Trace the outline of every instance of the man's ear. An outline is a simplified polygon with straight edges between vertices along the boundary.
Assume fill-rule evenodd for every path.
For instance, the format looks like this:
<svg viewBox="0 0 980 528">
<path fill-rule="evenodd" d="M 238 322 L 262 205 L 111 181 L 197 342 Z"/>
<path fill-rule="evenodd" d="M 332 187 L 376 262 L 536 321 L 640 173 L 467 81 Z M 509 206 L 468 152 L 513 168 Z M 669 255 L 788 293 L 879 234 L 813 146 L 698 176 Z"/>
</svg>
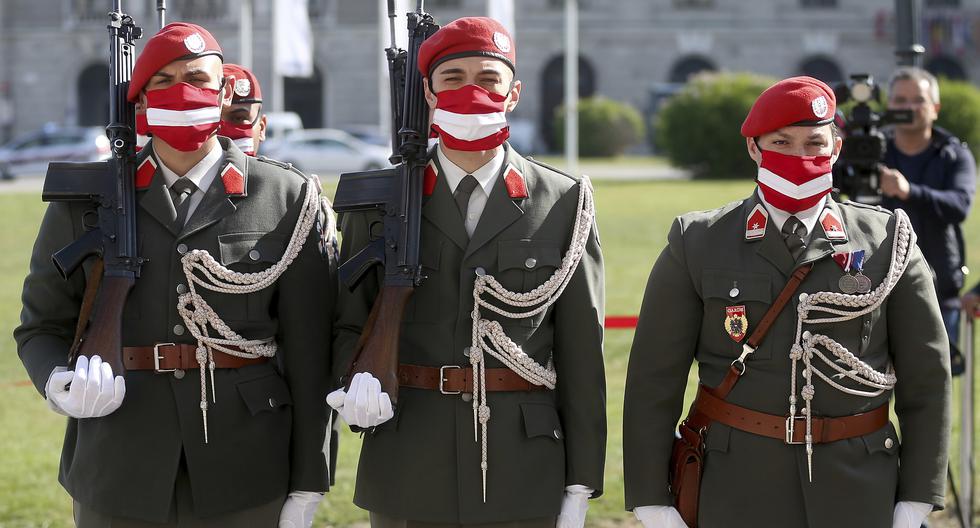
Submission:
<svg viewBox="0 0 980 528">
<path fill-rule="evenodd" d="M 222 100 L 221 105 L 223 109 L 230 106 L 234 95 L 234 91 L 235 79 L 234 77 L 229 76 L 224 78 L 224 84 L 222 90 Z"/>
<path fill-rule="evenodd" d="M 267 117 L 264 113 L 258 121 L 258 128 L 256 134 L 256 139 L 259 141 L 266 141 Z"/>
<path fill-rule="evenodd" d="M 522 84 L 520 80 L 515 80 L 512 85 L 509 95 L 509 100 L 506 107 L 506 111 L 510 112 L 515 109 L 519 101 L 520 97 L 520 92 Z"/>
<path fill-rule="evenodd" d="M 438 99 L 437 97 L 431 90 L 428 77 L 423 77 L 423 81 L 424 93 L 425 99 L 430 108 L 434 110 L 436 108 Z"/>
<path fill-rule="evenodd" d="M 843 143 L 843 139 L 839 136 L 834 136 L 834 145 L 831 157 L 831 166 L 835 163 L 839 157 L 842 147 Z"/>
<path fill-rule="evenodd" d="M 762 154 L 760 148 L 756 142 L 756 138 L 751 137 L 746 138 L 746 145 L 748 153 L 751 159 L 755 161 L 757 165 L 761 165 L 762 158 Z"/>
</svg>

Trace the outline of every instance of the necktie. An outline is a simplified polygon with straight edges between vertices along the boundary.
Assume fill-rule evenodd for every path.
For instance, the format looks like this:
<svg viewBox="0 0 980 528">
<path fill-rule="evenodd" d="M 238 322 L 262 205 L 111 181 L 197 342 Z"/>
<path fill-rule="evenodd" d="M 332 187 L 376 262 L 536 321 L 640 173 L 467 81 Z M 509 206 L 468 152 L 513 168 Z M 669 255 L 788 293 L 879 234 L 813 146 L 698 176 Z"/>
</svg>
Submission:
<svg viewBox="0 0 980 528">
<path fill-rule="evenodd" d="M 174 183 L 170 187 L 170 192 L 176 211 L 176 216 L 174 224 L 178 231 L 183 228 L 186 222 L 190 205 L 190 197 L 197 188 L 195 184 L 185 177 L 181 177 Z"/>
<path fill-rule="evenodd" d="M 466 175 L 459 183 L 454 193 L 454 198 L 465 227 L 467 219 L 467 212 L 470 198 L 478 183 L 475 177 L 471 175 Z"/>
<path fill-rule="evenodd" d="M 790 216 L 784 224 L 781 231 L 787 246 L 794 260 L 798 260 L 806 247 L 804 239 L 807 233 L 806 228 L 800 220 L 794 216 Z"/>
</svg>

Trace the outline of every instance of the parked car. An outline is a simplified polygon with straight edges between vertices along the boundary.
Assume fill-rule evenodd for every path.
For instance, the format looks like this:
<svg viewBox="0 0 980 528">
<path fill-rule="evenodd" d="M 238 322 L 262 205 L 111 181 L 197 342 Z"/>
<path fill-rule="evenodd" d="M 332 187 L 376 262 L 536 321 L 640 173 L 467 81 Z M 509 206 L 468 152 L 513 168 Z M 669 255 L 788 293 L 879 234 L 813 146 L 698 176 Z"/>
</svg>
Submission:
<svg viewBox="0 0 980 528">
<path fill-rule="evenodd" d="M 389 166 L 388 157 L 390 153 L 387 149 L 361 141 L 345 132 L 333 129 L 302 129 L 288 134 L 267 149 L 263 144 L 263 154 L 279 161 L 291 163 L 304 172 L 322 175 L 335 175 L 346 172 L 375 169 Z"/>
<path fill-rule="evenodd" d="M 0 179 L 11 179 L 18 176 L 31 175 L 44 176 L 48 163 L 52 161 L 95 161 L 107 159 L 110 155 L 110 145 L 102 127 L 64 127 L 46 126 L 40 130 L 17 137 L 0 147 Z"/>
<path fill-rule="evenodd" d="M 386 131 L 386 133 L 382 133 L 377 125 L 349 125 L 342 127 L 342 130 L 364 142 L 382 147 L 389 150 L 391 149 L 391 140 L 390 131 Z"/>
</svg>

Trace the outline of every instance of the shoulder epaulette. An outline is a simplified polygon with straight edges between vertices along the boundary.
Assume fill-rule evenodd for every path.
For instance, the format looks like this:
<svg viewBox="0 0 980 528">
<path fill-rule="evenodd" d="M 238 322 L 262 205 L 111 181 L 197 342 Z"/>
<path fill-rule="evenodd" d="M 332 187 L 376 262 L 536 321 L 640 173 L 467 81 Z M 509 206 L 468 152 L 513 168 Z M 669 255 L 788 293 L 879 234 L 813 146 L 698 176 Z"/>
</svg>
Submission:
<svg viewBox="0 0 980 528">
<path fill-rule="evenodd" d="M 524 157 L 525 160 L 530 163 L 549 170 L 556 173 L 560 174 L 571 179 L 576 182 L 581 181 L 581 177 L 576 176 L 562 170 L 556 168 L 531 157 Z"/>
<path fill-rule="evenodd" d="M 308 176 L 291 163 L 283 162 L 261 155 L 254 158 L 255 160 L 269 164 L 292 172 L 300 176 L 305 179 L 311 178 Z"/>
</svg>

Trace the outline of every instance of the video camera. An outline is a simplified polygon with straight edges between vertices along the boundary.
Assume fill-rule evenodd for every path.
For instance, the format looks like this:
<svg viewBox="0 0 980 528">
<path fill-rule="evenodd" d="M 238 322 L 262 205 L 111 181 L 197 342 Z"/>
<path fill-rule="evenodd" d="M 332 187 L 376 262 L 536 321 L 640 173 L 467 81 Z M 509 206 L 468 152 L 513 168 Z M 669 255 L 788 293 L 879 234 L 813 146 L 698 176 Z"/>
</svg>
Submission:
<svg viewBox="0 0 980 528">
<path fill-rule="evenodd" d="M 840 158 L 834 167 L 833 175 L 836 192 L 847 195 L 851 200 L 867 204 L 880 204 L 881 198 L 878 164 L 885 158 L 886 140 L 879 127 L 886 125 L 912 122 L 913 116 L 911 110 L 888 110 L 882 113 L 875 112 L 870 106 L 870 102 L 880 103 L 880 91 L 870 74 L 852 74 L 848 83 L 842 83 L 834 88 L 838 106 L 853 100 L 857 103 L 846 118 L 842 132 L 844 137 Z"/>
</svg>

